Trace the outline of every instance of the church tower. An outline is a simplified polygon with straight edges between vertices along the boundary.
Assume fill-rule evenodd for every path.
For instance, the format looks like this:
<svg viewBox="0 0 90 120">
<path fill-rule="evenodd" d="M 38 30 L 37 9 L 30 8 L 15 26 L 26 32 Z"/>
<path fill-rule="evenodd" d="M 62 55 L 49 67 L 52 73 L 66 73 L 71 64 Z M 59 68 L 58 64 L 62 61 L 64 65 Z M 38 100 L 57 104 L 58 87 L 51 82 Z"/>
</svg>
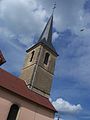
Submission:
<svg viewBox="0 0 90 120">
<path fill-rule="evenodd" d="M 53 14 L 52 14 L 47 23 L 42 33 L 40 38 L 37 43 L 26 51 L 27 52 L 25 61 L 20 78 L 24 80 L 25 81 L 27 86 L 32 90 L 43 96 L 47 97 L 47 98 L 49 97 L 51 88 L 52 80 L 54 73 L 55 64 L 56 58 L 58 55 L 54 47 L 53 46 L 52 41 L 52 37 L 53 21 Z"/>
</svg>

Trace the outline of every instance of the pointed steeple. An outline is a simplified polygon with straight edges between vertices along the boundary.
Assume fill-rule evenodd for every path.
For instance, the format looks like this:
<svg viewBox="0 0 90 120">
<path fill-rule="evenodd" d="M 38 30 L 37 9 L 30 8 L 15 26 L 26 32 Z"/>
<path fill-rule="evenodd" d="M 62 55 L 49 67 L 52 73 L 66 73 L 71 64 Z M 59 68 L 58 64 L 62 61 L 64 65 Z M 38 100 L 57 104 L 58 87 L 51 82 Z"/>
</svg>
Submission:
<svg viewBox="0 0 90 120">
<path fill-rule="evenodd" d="M 33 46 L 27 50 L 25 51 L 27 52 L 33 48 L 34 47 L 40 45 L 38 44 L 42 44 L 47 47 L 57 56 L 58 56 L 58 55 L 52 43 L 52 39 L 53 27 L 53 12 L 49 19 L 40 37 L 37 43 Z"/>
<path fill-rule="evenodd" d="M 46 25 L 43 31 L 39 40 L 39 42 L 45 40 L 49 45 L 52 41 L 52 32 L 53 20 L 53 16 L 52 14 Z"/>
<path fill-rule="evenodd" d="M 57 55 L 58 55 L 54 47 L 53 48 L 52 39 L 52 34 L 53 30 L 52 32 L 53 28 L 53 14 L 52 14 L 47 23 L 38 41 L 38 43 L 42 43 L 48 47 Z"/>
</svg>

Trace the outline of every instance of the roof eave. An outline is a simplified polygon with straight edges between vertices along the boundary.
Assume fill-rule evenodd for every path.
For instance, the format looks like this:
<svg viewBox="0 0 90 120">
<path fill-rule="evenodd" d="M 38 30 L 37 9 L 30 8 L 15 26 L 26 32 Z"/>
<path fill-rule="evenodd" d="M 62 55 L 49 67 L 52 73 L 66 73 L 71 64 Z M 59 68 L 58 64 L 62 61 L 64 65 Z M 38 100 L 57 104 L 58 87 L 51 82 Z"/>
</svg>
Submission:
<svg viewBox="0 0 90 120">
<path fill-rule="evenodd" d="M 41 106 L 53 111 L 53 112 L 57 112 L 53 105 L 51 106 L 54 108 L 51 108 L 47 107 L 35 102 L 36 101 L 33 101 L 21 95 L 20 94 L 13 91 L 4 87 L 0 85 L 1 88 L 5 89 L 10 92 L 23 98 L 28 100 L 29 101 L 30 101 Z"/>
<path fill-rule="evenodd" d="M 59 56 L 57 52 L 54 51 L 49 47 L 42 42 L 38 42 L 38 43 L 34 45 L 30 48 L 26 50 L 27 53 L 35 48 L 40 45 L 43 45 L 44 46 L 52 52 L 52 55 L 53 53 L 56 57 Z"/>
</svg>

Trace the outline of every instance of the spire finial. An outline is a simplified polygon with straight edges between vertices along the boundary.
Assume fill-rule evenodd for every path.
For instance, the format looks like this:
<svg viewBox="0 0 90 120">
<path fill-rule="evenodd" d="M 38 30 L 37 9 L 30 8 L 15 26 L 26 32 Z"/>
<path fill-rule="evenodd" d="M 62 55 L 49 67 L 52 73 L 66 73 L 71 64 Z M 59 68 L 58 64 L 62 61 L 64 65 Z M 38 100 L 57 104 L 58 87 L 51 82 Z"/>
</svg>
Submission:
<svg viewBox="0 0 90 120">
<path fill-rule="evenodd" d="M 55 8 L 56 10 L 56 1 L 53 5 L 53 6 L 52 10 L 53 9 L 52 13 L 53 15 Z"/>
</svg>

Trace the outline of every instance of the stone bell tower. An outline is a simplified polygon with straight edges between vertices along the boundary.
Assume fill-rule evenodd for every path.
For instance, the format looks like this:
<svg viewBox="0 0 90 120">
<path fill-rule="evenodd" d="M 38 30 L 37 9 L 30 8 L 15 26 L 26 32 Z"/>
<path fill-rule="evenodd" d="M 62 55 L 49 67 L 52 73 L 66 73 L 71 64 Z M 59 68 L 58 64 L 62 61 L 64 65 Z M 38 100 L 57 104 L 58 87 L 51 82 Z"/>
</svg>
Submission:
<svg viewBox="0 0 90 120">
<path fill-rule="evenodd" d="M 28 87 L 29 88 L 34 91 L 46 97 L 49 97 L 52 83 L 52 80 L 54 72 L 56 58 L 58 55 L 55 49 L 52 44 L 52 37 L 53 21 L 53 14 L 52 14 L 45 27 L 44 31 L 42 33 L 40 38 L 37 43 L 26 51 L 27 53 L 23 69 L 22 68 L 22 72 L 20 78 L 24 80 L 25 80 L 26 84 Z"/>
</svg>

